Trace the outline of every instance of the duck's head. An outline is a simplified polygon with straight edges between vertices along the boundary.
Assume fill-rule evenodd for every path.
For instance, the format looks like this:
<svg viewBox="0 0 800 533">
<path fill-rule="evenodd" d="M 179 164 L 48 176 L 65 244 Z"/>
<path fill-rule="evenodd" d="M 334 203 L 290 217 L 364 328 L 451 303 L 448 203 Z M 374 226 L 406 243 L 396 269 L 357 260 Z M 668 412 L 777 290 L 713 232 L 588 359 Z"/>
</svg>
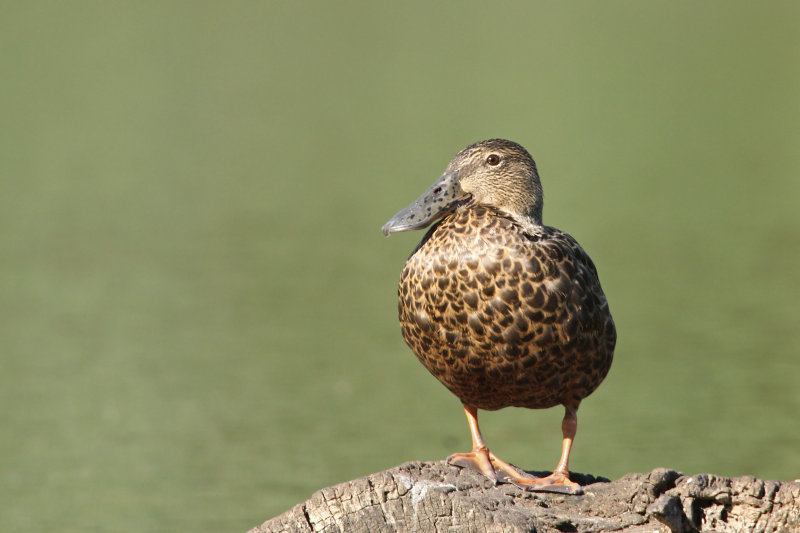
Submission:
<svg viewBox="0 0 800 533">
<path fill-rule="evenodd" d="M 397 232 L 422 229 L 461 206 L 468 204 L 478 204 L 493 207 L 515 218 L 527 220 L 541 225 L 543 193 L 535 163 L 530 154 L 519 144 L 504 139 L 490 139 L 470 145 L 455 156 L 439 179 L 420 197 L 389 220 L 382 228 L 385 235 Z"/>
</svg>

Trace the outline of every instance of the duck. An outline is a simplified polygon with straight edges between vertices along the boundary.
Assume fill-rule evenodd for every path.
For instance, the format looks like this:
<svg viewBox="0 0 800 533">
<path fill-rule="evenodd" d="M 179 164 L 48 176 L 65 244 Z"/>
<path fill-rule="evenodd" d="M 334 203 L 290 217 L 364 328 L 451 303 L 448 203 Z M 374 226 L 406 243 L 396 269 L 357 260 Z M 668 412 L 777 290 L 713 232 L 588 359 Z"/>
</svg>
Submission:
<svg viewBox="0 0 800 533">
<path fill-rule="evenodd" d="M 582 400 L 596 390 L 611 368 L 617 335 L 614 322 L 593 261 L 570 234 L 542 223 L 543 191 L 536 165 L 530 153 L 521 145 L 505 139 L 489 139 L 472 144 L 457 153 L 440 176 L 420 197 L 396 214 L 381 228 L 385 235 L 429 228 L 401 270 L 398 288 L 398 312 L 402 337 L 424 367 L 461 401 L 472 437 L 472 451 L 448 456 L 447 464 L 477 470 L 494 484 L 508 483 L 530 491 L 580 495 L 583 488 L 570 478 L 569 460 L 577 429 L 577 412 Z M 500 459 L 487 447 L 478 424 L 478 410 L 493 411 L 508 407 L 544 409 L 563 405 L 561 457 L 551 474 L 538 477 Z"/>
</svg>

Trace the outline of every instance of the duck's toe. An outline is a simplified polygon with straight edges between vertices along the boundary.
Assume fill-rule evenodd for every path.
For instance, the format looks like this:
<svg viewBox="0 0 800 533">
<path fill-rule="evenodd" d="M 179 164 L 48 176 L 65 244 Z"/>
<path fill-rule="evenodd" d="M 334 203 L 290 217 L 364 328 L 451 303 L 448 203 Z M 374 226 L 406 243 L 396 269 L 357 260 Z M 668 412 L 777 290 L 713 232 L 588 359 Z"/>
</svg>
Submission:
<svg viewBox="0 0 800 533">
<path fill-rule="evenodd" d="M 557 493 L 571 495 L 581 495 L 584 493 L 582 487 L 578 484 L 570 480 L 568 476 L 562 473 L 554 473 L 545 477 L 532 479 L 525 477 L 524 478 L 510 479 L 506 481 L 531 492 L 542 492 Z"/>
<path fill-rule="evenodd" d="M 494 484 L 498 484 L 498 476 L 492 464 L 490 457 L 490 453 L 488 449 L 484 447 L 475 449 L 471 452 L 467 453 L 458 453 L 450 455 L 446 461 L 449 464 L 462 468 L 468 468 L 476 471 L 482 474 Z"/>
</svg>

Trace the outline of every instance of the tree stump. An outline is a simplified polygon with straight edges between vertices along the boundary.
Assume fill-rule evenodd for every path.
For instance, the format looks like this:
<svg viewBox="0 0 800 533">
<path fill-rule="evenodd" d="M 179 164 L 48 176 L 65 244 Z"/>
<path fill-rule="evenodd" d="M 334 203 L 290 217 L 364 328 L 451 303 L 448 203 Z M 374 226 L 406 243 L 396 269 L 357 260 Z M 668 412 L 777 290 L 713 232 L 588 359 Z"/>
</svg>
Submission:
<svg viewBox="0 0 800 533">
<path fill-rule="evenodd" d="M 615 481 L 572 473 L 571 478 L 584 486 L 584 494 L 580 496 L 528 492 L 511 485 L 493 485 L 479 474 L 439 462 L 411 462 L 380 472 L 318 491 L 308 500 L 253 529 L 248 533 L 289 533 L 464 532 L 498 533 L 503 532 L 616 532 L 633 533 L 656 532 L 692 533 L 699 532 L 800 532 L 800 482 L 763 481 L 750 476 L 729 478 L 708 474 L 685 476 L 673 470 L 658 468 L 647 474 L 631 473 Z"/>
</svg>

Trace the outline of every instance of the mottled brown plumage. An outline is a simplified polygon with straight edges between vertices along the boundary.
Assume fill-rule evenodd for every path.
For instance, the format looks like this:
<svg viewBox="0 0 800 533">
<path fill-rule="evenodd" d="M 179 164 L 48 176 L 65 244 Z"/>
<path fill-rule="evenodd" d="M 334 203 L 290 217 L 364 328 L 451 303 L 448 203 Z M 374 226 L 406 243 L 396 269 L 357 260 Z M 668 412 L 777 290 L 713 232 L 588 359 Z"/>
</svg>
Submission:
<svg viewBox="0 0 800 533">
<path fill-rule="evenodd" d="M 451 456 L 453 464 L 475 467 L 494 480 L 507 481 L 533 489 L 576 493 L 581 490 L 568 479 L 567 462 L 577 423 L 576 413 L 580 401 L 595 390 L 610 369 L 616 338 L 615 327 L 593 262 L 573 238 L 560 230 L 542 225 L 542 190 L 533 160 L 521 145 L 495 138 L 469 146 L 455 157 L 443 175 L 423 196 L 383 226 L 386 233 L 422 228 L 441 217 L 440 221 L 429 230 L 403 268 L 399 286 L 399 314 L 403 337 L 425 367 L 463 402 L 473 433 L 473 453 Z M 477 424 L 477 409 L 492 410 L 508 407 L 546 408 L 561 404 L 565 406 L 563 457 L 552 477 L 535 479 L 496 458 L 483 443 Z"/>
<path fill-rule="evenodd" d="M 465 403 L 488 411 L 510 406 L 542 408 L 579 401 L 596 389 L 610 367 L 614 344 L 613 324 L 591 260 L 569 235 L 549 227 L 538 227 L 527 231 L 495 209 L 482 205 L 458 210 L 431 230 L 402 271 L 399 288 L 399 312 L 403 337 L 426 368 Z"/>
</svg>

